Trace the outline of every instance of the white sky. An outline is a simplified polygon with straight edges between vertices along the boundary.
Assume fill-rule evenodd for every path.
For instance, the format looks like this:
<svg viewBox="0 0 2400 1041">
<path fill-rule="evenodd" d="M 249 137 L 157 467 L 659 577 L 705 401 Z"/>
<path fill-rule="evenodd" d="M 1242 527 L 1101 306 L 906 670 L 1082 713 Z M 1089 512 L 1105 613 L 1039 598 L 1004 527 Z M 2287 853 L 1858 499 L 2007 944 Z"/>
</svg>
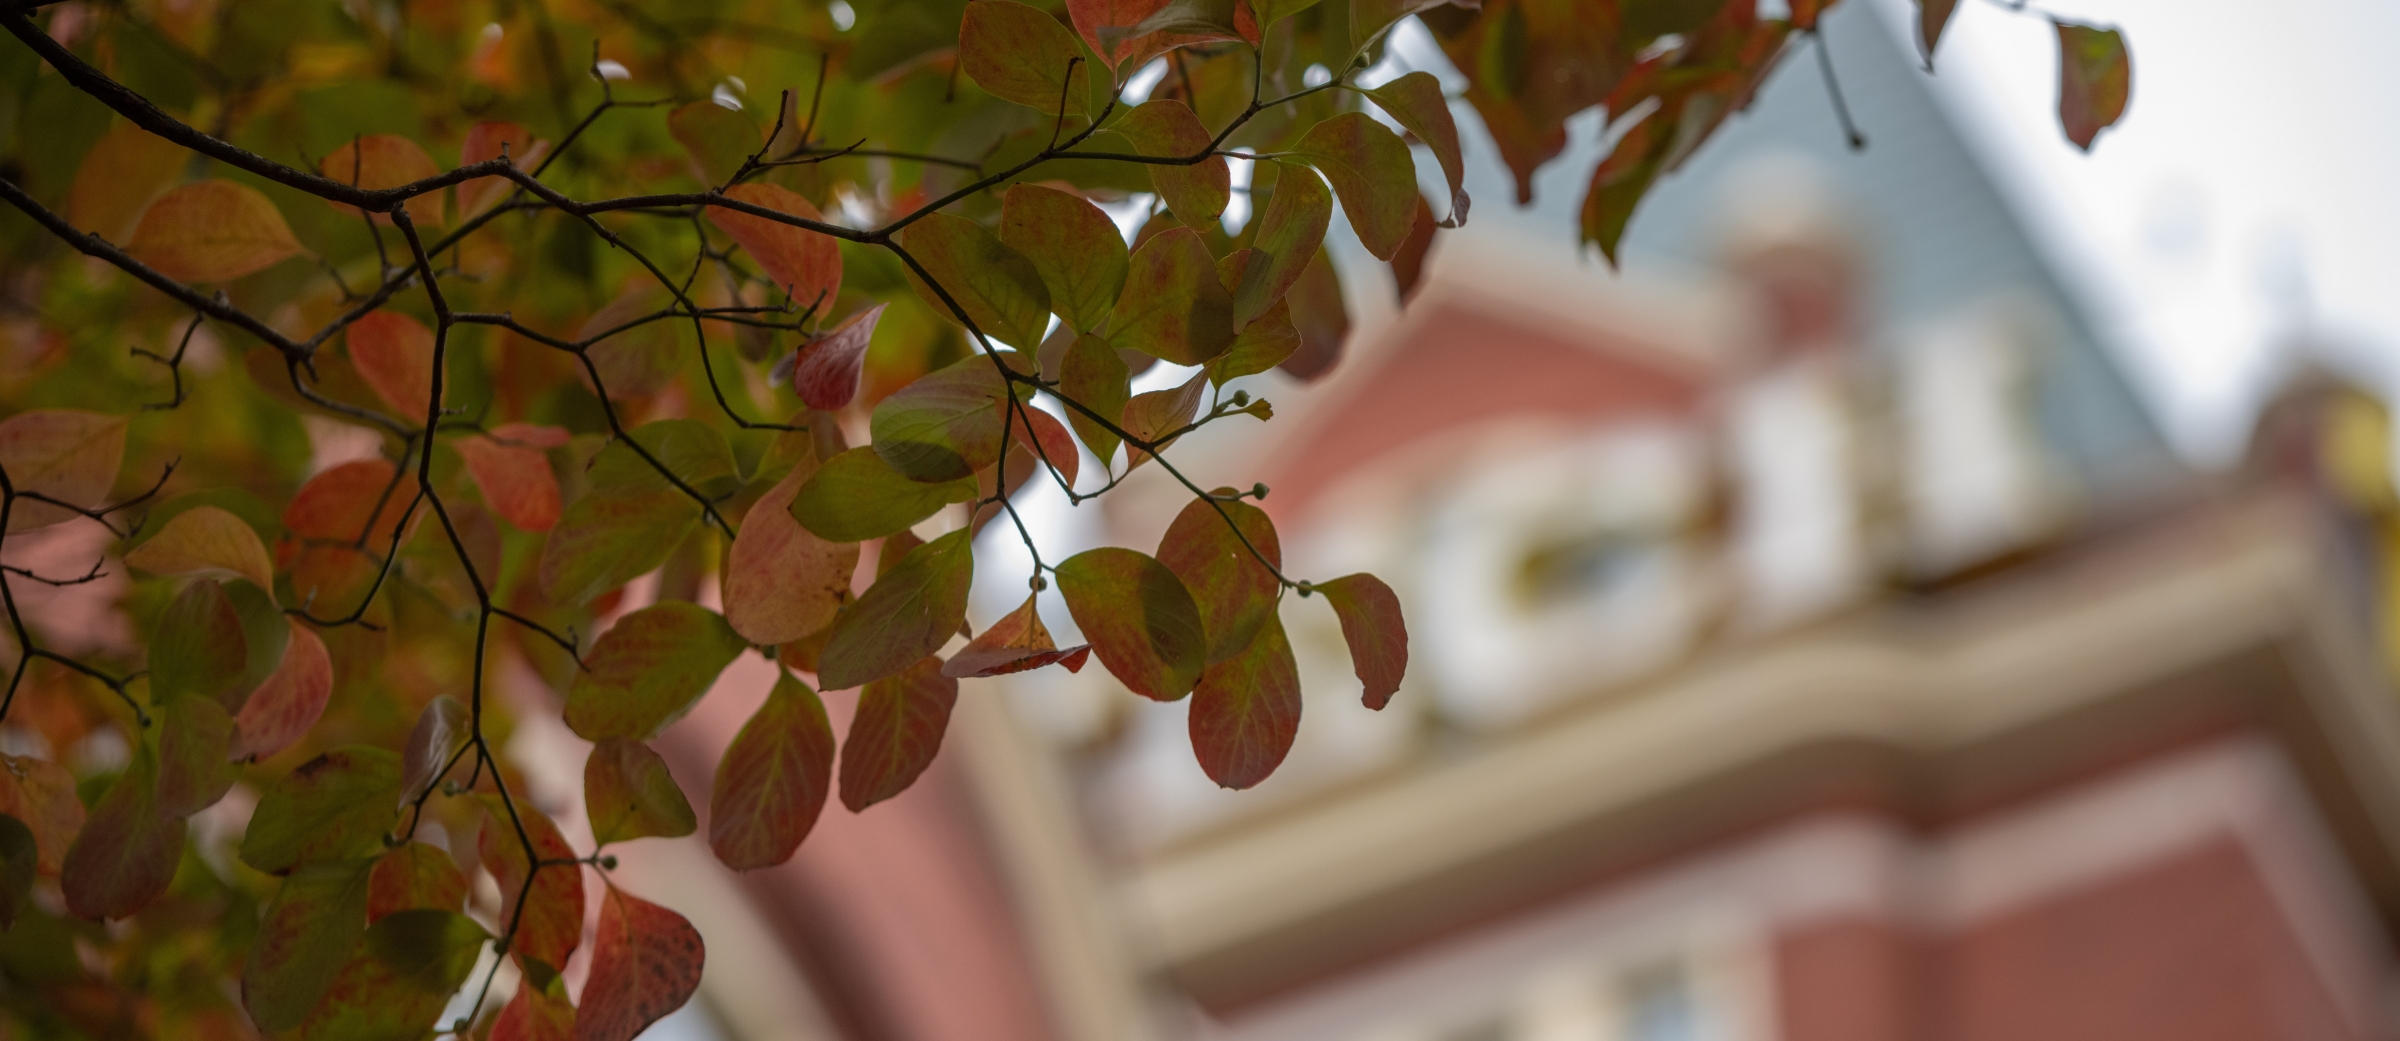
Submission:
<svg viewBox="0 0 2400 1041">
<path fill-rule="evenodd" d="M 1962 0 L 1937 54 L 1936 87 L 2064 277 L 2083 301 L 2180 448 L 2199 462 L 2222 462 L 2239 450 L 2253 406 L 2293 357 L 2289 345 L 2304 334 L 2343 369 L 2388 390 L 2400 387 L 2400 205 L 2393 188 L 2400 171 L 2400 64 L 2388 56 L 2389 41 L 2400 38 L 2400 4 L 2355 0 L 2279 0 L 2271 5 L 2223 0 L 2058 0 L 2014 13 L 1993 0 Z M 2084 156 L 2056 128 L 2056 35 L 2041 13 L 2124 30 L 2132 56 L 2133 90 L 2126 116 Z M 1909 0 L 1872 0 L 1895 33 L 1914 34 L 1914 5 Z"/>
</svg>

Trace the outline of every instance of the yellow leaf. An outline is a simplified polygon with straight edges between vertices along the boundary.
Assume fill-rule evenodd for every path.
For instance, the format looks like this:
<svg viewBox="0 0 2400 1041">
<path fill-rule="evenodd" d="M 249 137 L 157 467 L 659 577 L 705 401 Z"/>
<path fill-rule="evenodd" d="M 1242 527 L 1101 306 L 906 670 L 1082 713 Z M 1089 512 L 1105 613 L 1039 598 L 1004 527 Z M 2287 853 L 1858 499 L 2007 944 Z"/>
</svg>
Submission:
<svg viewBox="0 0 2400 1041">
<path fill-rule="evenodd" d="M 273 596 L 273 570 L 263 544 L 249 525 L 224 509 L 202 505 L 176 516 L 158 533 L 126 556 L 126 564 L 155 574 L 191 577 L 230 577 L 246 579 Z"/>
<path fill-rule="evenodd" d="M 441 173 L 440 169 L 420 145 L 404 137 L 387 134 L 361 136 L 336 148 L 319 162 L 319 172 L 327 178 L 364 189 L 379 190 L 399 187 Z M 405 204 L 410 217 L 418 224 L 433 225 L 443 224 L 445 212 L 444 193 L 437 191 L 416 196 Z M 356 215 L 358 208 L 336 203 L 337 208 Z M 376 214 L 376 223 L 390 225 L 388 215 Z"/>
<path fill-rule="evenodd" d="M 131 124 L 121 124 L 110 130 L 88 152 L 78 168 L 66 202 L 69 221 L 112 242 L 123 243 L 131 238 L 142 214 L 156 198 L 180 179 L 189 156 L 184 149 Z"/>
<path fill-rule="evenodd" d="M 272 201 L 258 191 L 232 181 L 206 180 L 177 187 L 158 199 L 142 217 L 129 243 L 134 256 L 171 278 L 189 282 L 222 282 L 252 274 L 303 251 Z"/>
</svg>

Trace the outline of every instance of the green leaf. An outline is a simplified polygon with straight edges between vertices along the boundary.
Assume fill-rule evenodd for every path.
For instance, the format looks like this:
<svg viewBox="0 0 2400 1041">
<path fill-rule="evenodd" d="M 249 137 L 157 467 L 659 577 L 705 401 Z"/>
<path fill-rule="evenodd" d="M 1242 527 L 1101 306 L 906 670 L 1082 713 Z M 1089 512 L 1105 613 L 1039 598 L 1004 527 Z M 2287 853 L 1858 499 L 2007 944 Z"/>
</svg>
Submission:
<svg viewBox="0 0 2400 1041">
<path fill-rule="evenodd" d="M 687 712 L 746 645 L 720 614 L 686 601 L 666 601 L 626 615 L 598 639 L 569 691 L 562 714 L 565 723 L 575 734 L 593 742 L 616 736 L 646 741 Z"/>
<path fill-rule="evenodd" d="M 362 949 L 341 966 L 340 975 L 298 1031 L 300 1041 L 413 1041 L 429 1034 L 443 1010 L 473 970 L 484 942 L 491 938 L 484 928 L 461 913 L 435 910 L 412 910 L 395 913 L 366 928 Z"/>
<path fill-rule="evenodd" d="M 690 156 L 695 177 L 710 187 L 724 185 L 762 145 L 761 132 L 750 116 L 706 100 L 684 104 L 672 111 L 667 118 L 670 133 Z"/>
<path fill-rule="evenodd" d="M 1471 204 L 1464 186 L 1464 168 L 1459 135 L 1454 118 L 1438 78 L 1431 73 L 1417 70 L 1364 93 L 1390 116 L 1431 149 L 1445 175 L 1451 192 L 1450 209 L 1442 225 L 1449 228 L 1464 225 Z"/>
<path fill-rule="evenodd" d="M 12 929 L 30 894 L 32 885 L 39 872 L 39 856 L 38 845 L 32 830 L 23 822 L 12 816 L 0 815 L 0 933 Z"/>
<path fill-rule="evenodd" d="M 723 433 L 709 423 L 690 419 L 668 419 L 645 424 L 628 432 L 631 439 L 676 477 L 705 496 L 713 498 L 731 494 L 741 486 L 741 477 L 732 450 Z M 591 495 L 638 494 L 672 487 L 672 483 L 638 452 L 620 440 L 607 445 L 594 459 L 588 472 Z"/>
<path fill-rule="evenodd" d="M 1388 585 L 1372 575 L 1359 573 L 1314 585 L 1313 592 L 1322 594 L 1335 611 L 1353 659 L 1354 669 L 1363 684 L 1363 701 L 1369 709 L 1381 710 L 1399 687 L 1407 666 L 1407 635 L 1399 601 Z"/>
<path fill-rule="evenodd" d="M 891 468 L 871 446 L 844 451 L 825 462 L 800 488 L 788 508 L 791 516 L 811 532 L 832 542 L 849 543 L 884 537 L 906 529 L 949 504 L 972 500 L 977 492 L 972 478 L 940 484 L 914 482 Z"/>
<path fill-rule="evenodd" d="M 923 269 L 922 275 L 912 267 L 907 276 L 912 287 L 937 314 L 956 322 L 959 310 L 987 337 L 1029 350 L 1038 346 L 1047 323 L 1050 301 L 1042 277 L 1034 265 L 977 222 L 944 213 L 933 213 L 904 229 L 899 236 L 901 246 Z M 939 292 L 924 280 L 928 277 L 941 288 Z"/>
<path fill-rule="evenodd" d="M 633 447 L 621 439 L 605 446 L 588 469 L 589 491 L 566 509 L 547 537 L 540 562 L 540 584 L 552 601 L 577 606 L 661 565 L 702 516 L 700 505 L 675 486 Z M 707 496 L 723 496 L 738 488 L 741 481 L 725 436 L 709 425 L 693 420 L 664 420 L 632 430 L 629 438 L 691 488 Z"/>
<path fill-rule="evenodd" d="M 161 616 L 151 642 L 151 700 L 162 707 L 186 696 L 230 702 L 238 697 L 236 689 L 248 665 L 248 652 L 242 619 L 220 583 L 202 578 L 187 585 Z"/>
<path fill-rule="evenodd" d="M 1413 155 L 1400 137 L 1363 112 L 1348 112 L 1323 121 L 1308 131 L 1294 149 L 1318 168 L 1333 187 L 1355 232 L 1371 254 L 1388 262 L 1410 230 L 1418 194 Z"/>
<path fill-rule="evenodd" d="M 1266 778 L 1286 757 L 1296 737 L 1303 703 L 1294 656 L 1280 622 L 1270 612 L 1251 640 L 1235 654 L 1210 666 L 1203 674 L 1194 693 L 1188 727 L 1196 759 L 1211 779 L 1227 789 L 1248 789 Z"/>
<path fill-rule="evenodd" d="M 1319 0 L 1248 0 L 1257 22 L 1262 32 L 1281 20 L 1316 6 Z"/>
<path fill-rule="evenodd" d="M 276 1032 L 300 1025 L 335 981 L 365 934 L 374 858 L 359 858 L 318 863 L 297 869 L 283 881 L 266 912 L 242 972 L 242 1002 L 261 1031 Z"/>
<path fill-rule="evenodd" d="M 1282 587 L 1275 575 L 1258 556 L 1281 567 L 1279 541 L 1272 521 L 1263 510 L 1241 501 L 1211 501 L 1196 498 L 1179 513 L 1161 540 L 1156 559 L 1178 577 L 1197 605 L 1208 644 L 1208 661 L 1214 665 L 1240 653 L 1274 615 Z"/>
<path fill-rule="evenodd" d="M 382 849 L 384 837 L 397 818 L 402 776 L 401 757 L 382 749 L 365 746 L 338 747 L 299 766 L 265 794 L 254 811 L 240 849 L 242 861 L 268 874 L 285 874 L 304 864 L 371 856 Z"/>
<path fill-rule="evenodd" d="M 180 819 L 217 803 L 237 779 L 240 767 L 232 761 L 233 722 L 222 706 L 211 700 L 187 697 L 164 706 L 158 714 L 158 770 L 154 809 L 163 815 Z"/>
<path fill-rule="evenodd" d="M 938 651 L 963 623 L 973 567 L 970 532 L 964 527 L 912 549 L 856 601 L 842 609 L 819 661 L 819 681 L 828 690 L 859 686 L 897 672 Z"/>
<path fill-rule="evenodd" d="M 1114 423 L 1118 422 L 1130 397 L 1128 367 L 1114 345 L 1099 336 L 1086 334 L 1073 341 L 1062 358 L 1059 391 L 1066 397 L 1080 403 Z M 1082 412 L 1070 406 L 1067 410 L 1068 423 L 1105 468 L 1120 443 L 1120 438 Z"/>
<path fill-rule="evenodd" d="M 1126 288 L 1111 316 L 1109 339 L 1114 346 L 1135 350 L 1179 365 L 1200 365 L 1224 352 L 1234 340 L 1232 298 L 1218 277 L 1216 261 L 1197 232 L 1180 226 L 1153 236 L 1131 255 Z"/>
<path fill-rule="evenodd" d="M 1273 194 L 1260 218 L 1259 228 L 1231 300 L 1233 329 L 1239 334 L 1278 304 L 1316 256 L 1330 222 L 1333 199 L 1316 173 L 1303 166 L 1286 165 L 1276 180 Z"/>
<path fill-rule="evenodd" d="M 595 842 L 601 845 L 642 837 L 680 837 L 696 831 L 697 817 L 660 756 L 645 744 L 629 738 L 613 737 L 600 740 L 588 755 L 584 773 L 585 804 Z"/>
<path fill-rule="evenodd" d="M 1341 282 L 1327 251 L 1321 250 L 1286 296 L 1293 324 L 1300 337 L 1300 347 L 1276 366 L 1302 381 L 1316 380 L 1332 370 L 1342 357 L 1350 323 Z"/>
<path fill-rule="evenodd" d="M 181 817 L 159 812 L 156 801 L 157 757 L 146 743 L 137 747 L 132 764 L 102 793 L 65 857 L 60 880 L 69 911 L 79 916 L 92 919 L 128 917 L 164 893 L 171 881 L 182 851 L 186 830 Z"/>
<path fill-rule="evenodd" d="M 894 675 L 866 684 L 842 748 L 840 766 L 841 799 L 853 813 L 900 793 L 913 783 L 937 754 L 956 699 L 957 681 L 942 674 L 940 659 L 928 656 Z"/>
<path fill-rule="evenodd" d="M 1202 620 L 1189 592 L 1171 570 L 1150 556 L 1129 549 L 1104 547 L 1073 556 L 1056 567 L 1059 588 L 1079 628 L 1109 671 L 1134 692 L 1163 702 L 1177 699 L 1192 691 L 1205 665 L 1207 642 Z"/>
<path fill-rule="evenodd" d="M 1621 134 L 1608 157 L 1596 167 L 1581 212 L 1581 243 L 1598 245 L 1613 266 L 1617 261 L 1617 246 L 1634 209 L 1658 175 L 1666 153 L 1675 137 L 1673 122 L 1661 110 L 1648 115 Z"/>
<path fill-rule="evenodd" d="M 1004 438 L 1002 404 L 1009 391 L 992 357 L 972 353 L 907 385 L 876 405 L 870 423 L 873 449 L 894 471 L 916 482 L 937 483 L 966 479 L 998 462 Z"/>
<path fill-rule="evenodd" d="M 1350 15 L 1350 38 L 1358 49 L 1363 51 L 1379 36 L 1400 20 L 1412 14 L 1445 4 L 1450 0 L 1351 0 Z"/>
<path fill-rule="evenodd" d="M 1262 314 L 1253 320 L 1236 336 L 1232 345 L 1206 365 L 1208 379 L 1220 387 L 1234 379 L 1267 371 L 1291 356 L 1302 345 L 1301 337 L 1292 320 L 1290 302 L 1279 298 Z M 1229 286 L 1239 286 L 1255 250 L 1240 248 L 1218 262 L 1219 281 Z M 1296 279 L 1305 277 L 1314 260 L 1301 263 Z"/>
<path fill-rule="evenodd" d="M 2087 153 L 2100 131 L 2115 124 L 2122 116 L 2130 94 L 2130 62 L 2123 35 L 2119 31 L 2055 21 L 2060 53 L 2059 119 L 2067 138 Z"/>
<path fill-rule="evenodd" d="M 230 712 L 239 713 L 246 707 L 249 697 L 278 670 L 291 640 L 291 623 L 267 592 L 247 582 L 235 582 L 224 585 L 224 591 L 241 621 L 246 662 L 241 674 L 230 687 L 230 693 L 219 699 Z"/>
<path fill-rule="evenodd" d="M 1052 309 L 1076 332 L 1093 333 L 1106 321 L 1127 280 L 1128 248 L 1115 223 L 1095 205 L 1079 196 L 1040 185 L 1022 183 L 1010 187 L 1004 197 L 1000 240 L 1026 258 L 1035 267 L 1047 289 Z"/>
<path fill-rule="evenodd" d="M 975 0 L 967 5 L 960 31 L 960 68 L 991 95 L 1050 114 L 1063 113 L 1079 115 L 1086 111 L 1090 90 L 1087 64 L 1074 34 L 1044 11 L 1010 0 Z"/>
<path fill-rule="evenodd" d="M 554 973 L 564 966 L 582 939 L 584 919 L 583 869 L 571 863 L 578 855 L 560 834 L 555 824 L 545 815 L 520 801 L 511 809 L 498 795 L 482 796 L 487 813 L 477 848 L 483 866 L 499 885 L 503 900 L 498 922 L 520 922 L 510 950 L 523 962 L 536 962 Z M 527 890 L 529 864 L 524 840 L 530 840 L 537 874 Z M 519 894 L 525 894 L 520 915 Z M 523 840 L 515 828 L 522 823 Z"/>
<path fill-rule="evenodd" d="M 630 896 L 611 885 L 604 900 L 595 939 L 595 949 L 575 1027 L 575 1041 L 630 1041 L 653 1023 L 684 1005 L 700 985 L 705 957 L 704 940 L 685 918 L 670 910 Z"/>
<path fill-rule="evenodd" d="M 829 791 L 836 743 L 822 702 L 808 685 L 779 669 L 777 682 L 764 703 L 737 734 L 718 763 L 711 792 L 710 846 L 722 863 L 738 872 L 772 866 L 788 860 L 818 819 Z"/>
<path fill-rule="evenodd" d="M 421 842 L 408 842 L 392 849 L 375 861 L 370 881 L 366 917 L 369 924 L 396 912 L 422 909 L 459 910 L 470 894 L 470 884 L 446 850 Z"/>
<path fill-rule="evenodd" d="M 1149 157 L 1190 158 L 1211 148 L 1213 137 L 1185 102 L 1174 99 L 1151 100 L 1133 109 L 1109 128 L 1129 141 L 1136 153 Z M 1225 157 L 1212 155 L 1187 165 L 1166 164 L 1149 166 L 1152 183 L 1162 200 L 1182 223 L 1195 226 L 1219 219 L 1229 201 L 1231 185 L 1230 170 Z"/>
</svg>

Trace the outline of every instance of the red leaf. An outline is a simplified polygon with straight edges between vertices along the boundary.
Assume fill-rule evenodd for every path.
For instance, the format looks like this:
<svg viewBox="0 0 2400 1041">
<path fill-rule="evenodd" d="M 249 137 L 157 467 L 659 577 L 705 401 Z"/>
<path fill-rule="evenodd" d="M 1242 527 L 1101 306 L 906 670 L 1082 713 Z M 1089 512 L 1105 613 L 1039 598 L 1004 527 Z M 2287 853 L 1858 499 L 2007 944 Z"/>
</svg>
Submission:
<svg viewBox="0 0 2400 1041">
<path fill-rule="evenodd" d="M 1205 670 L 1194 694 L 1188 725 L 1196 757 L 1209 777 L 1225 788 L 1244 789 L 1261 782 L 1283 761 L 1295 739 L 1303 707 L 1296 662 L 1279 621 L 1270 616 L 1246 648 Z"/>
<path fill-rule="evenodd" d="M 87 811 L 76 795 L 76 781 L 72 773 L 53 761 L 0 754 L 0 812 L 26 824 L 34 835 L 38 851 L 37 864 L 41 875 L 57 876 L 68 849 L 84 826 Z"/>
<path fill-rule="evenodd" d="M 465 135 L 461 149 L 461 165 L 471 165 L 506 155 L 518 169 L 529 173 L 539 165 L 550 149 L 550 141 L 535 139 L 523 125 L 509 122 L 482 122 L 471 127 Z M 456 188 L 461 218 L 471 217 L 503 200 L 517 185 L 505 177 L 489 176 L 462 182 Z"/>
<path fill-rule="evenodd" d="M 410 842 L 394 848 L 376 860 L 369 884 L 366 917 L 369 924 L 395 912 L 423 909 L 457 911 L 465 904 L 471 885 L 446 851 L 422 842 Z"/>
<path fill-rule="evenodd" d="M 509 812 L 499 797 L 486 795 L 483 800 L 488 813 L 479 842 L 479 856 L 500 887 L 503 903 L 496 925 L 504 935 L 514 922 L 517 930 L 510 949 L 519 956 L 540 961 L 554 971 L 562 967 L 581 941 L 584 904 L 582 868 L 571 864 L 541 866 L 527 892 L 528 859 Z M 514 808 L 538 859 L 544 861 L 572 860 L 577 856 L 547 816 L 520 802 Z"/>
<path fill-rule="evenodd" d="M 174 188 L 157 199 L 143 214 L 128 245 L 128 252 L 170 278 L 186 282 L 228 282 L 257 272 L 304 251 L 272 201 L 254 189 L 228 180 L 205 180 Z"/>
<path fill-rule="evenodd" d="M 937 753 L 955 703 L 958 681 L 942 674 L 942 660 L 929 656 L 895 675 L 865 685 L 840 755 L 840 783 L 842 803 L 854 813 L 900 793 L 916 780 Z"/>
<path fill-rule="evenodd" d="M 538 988 L 529 976 L 521 981 L 514 996 L 496 1018 L 488 1041 L 570 1041 L 573 1035 L 577 1011 L 565 992 L 563 979 L 553 973 Z"/>
<path fill-rule="evenodd" d="M 333 684 L 332 662 L 324 644 L 314 631 L 294 620 L 285 653 L 275 672 L 250 696 L 235 719 L 234 758 L 254 761 L 271 756 L 295 743 L 313 727 L 325 709 Z"/>
<path fill-rule="evenodd" d="M 888 304 L 880 303 L 851 315 L 829 331 L 799 348 L 792 378 L 793 390 L 812 408 L 828 411 L 837 410 L 847 405 L 856 394 L 864 357 L 878 322 Z"/>
<path fill-rule="evenodd" d="M 745 517 L 728 555 L 724 573 L 723 594 L 726 621 L 744 638 L 759 645 L 779 645 L 819 632 L 831 623 L 848 596 L 859 553 L 858 544 L 829 542 L 804 528 L 790 514 L 789 505 L 816 467 L 798 466 L 763 494 Z M 833 422 L 830 416 L 819 416 L 818 422 Z"/>
<path fill-rule="evenodd" d="M 1278 365 L 1284 372 L 1304 381 L 1314 381 L 1332 370 L 1342 357 L 1350 323 L 1339 278 L 1327 252 L 1321 249 L 1285 297 L 1290 309 L 1290 317 L 1300 337 L 1301 345 Z"/>
<path fill-rule="evenodd" d="M 342 464 L 317 475 L 301 487 L 281 518 L 288 537 L 277 546 L 277 563 L 289 573 L 293 595 L 300 605 L 310 605 L 321 616 L 337 616 L 352 610 L 376 578 L 380 561 L 391 552 L 405 512 L 411 533 L 420 514 L 408 510 L 412 496 L 398 487 L 400 476 L 392 464 L 376 458 Z"/>
<path fill-rule="evenodd" d="M 1067 7 L 1071 18 L 1084 40 L 1112 68 L 1128 75 L 1153 57 L 1175 48 L 1207 42 L 1242 38 L 1237 25 L 1235 33 L 1202 29 L 1136 31 L 1173 0 L 1068 0 Z"/>
<path fill-rule="evenodd" d="M 725 207 L 708 207 L 707 216 L 747 251 L 777 288 L 786 292 L 794 306 L 822 314 L 832 307 L 842 282 L 842 262 L 836 241 L 827 235 Z M 730 198 L 804 219 L 821 220 L 823 215 L 804 197 L 774 184 L 750 183 L 728 188 L 724 194 Z"/>
<path fill-rule="evenodd" d="M 1107 669 L 1135 693 L 1161 701 L 1173 701 L 1191 692 L 1205 664 L 1207 643 L 1199 611 L 1176 574 L 1151 557 L 1129 549 L 1105 547 L 1073 556 L 1056 568 L 1060 589 L 1077 624 Z"/>
<path fill-rule="evenodd" d="M 619 736 L 599 740 L 587 758 L 584 780 L 586 810 L 596 843 L 603 844 L 640 837 L 681 837 L 696 830 L 696 816 L 660 756 L 644 743 Z"/>
<path fill-rule="evenodd" d="M 787 861 L 817 821 L 829 792 L 836 742 L 821 701 L 805 683 L 779 670 L 777 683 L 757 712 L 747 721 L 719 761 L 711 793 L 710 845 L 720 860 L 737 871 L 771 866 Z"/>
<path fill-rule="evenodd" d="M 2098 133 L 2117 122 L 2124 112 L 2130 89 L 2130 63 L 2123 36 L 2118 30 L 2055 22 L 2060 48 L 2060 83 L 2059 116 L 2065 135 L 2082 150 L 2089 151 Z"/>
<path fill-rule="evenodd" d="M 441 170 L 417 142 L 390 133 L 360 136 L 335 148 L 318 163 L 319 173 L 330 179 L 371 191 L 394 188 L 437 175 Z M 443 193 L 436 191 L 416 196 L 404 204 L 414 223 L 436 225 L 444 223 Z M 388 226 L 393 223 L 387 214 L 373 214 L 375 222 Z M 335 203 L 336 208 L 355 215 L 360 212 L 356 207 Z"/>
<path fill-rule="evenodd" d="M 1273 617 L 1282 587 L 1275 574 L 1257 558 L 1259 554 L 1280 568 L 1279 540 L 1272 522 L 1264 511 L 1241 501 L 1192 500 L 1171 523 L 1160 544 L 1156 558 L 1180 579 L 1197 605 L 1208 641 L 1208 661 L 1220 663 L 1249 647 L 1262 626 Z"/>
<path fill-rule="evenodd" d="M 544 438 L 557 428 L 512 424 L 495 428 L 489 436 L 470 436 L 453 442 L 476 485 L 493 509 L 521 530 L 547 532 L 557 523 L 563 507 L 559 483 L 537 438 Z"/>
<path fill-rule="evenodd" d="M 389 311 L 375 311 L 359 319 L 344 331 L 353 367 L 383 401 L 405 421 L 420 421 L 427 413 L 428 402 L 431 397 L 435 346 L 433 332 L 413 317 Z"/>
<path fill-rule="evenodd" d="M 1420 197 L 1417 203 L 1415 219 L 1409 234 L 1390 261 L 1400 303 L 1405 305 L 1420 286 L 1426 260 L 1440 224 L 1433 218 L 1429 205 Z"/>
<path fill-rule="evenodd" d="M 121 918 L 134 914 L 166 891 L 179 861 L 185 838 L 184 820 L 159 811 L 156 798 L 158 759 L 146 746 L 137 751 L 132 765 L 114 781 L 96 803 L 63 861 L 61 881 L 68 910 L 87 919 Z"/>
<path fill-rule="evenodd" d="M 1026 671 L 1076 657 L 1076 663 L 1069 671 L 1079 670 L 1084 644 L 1064 650 L 1057 649 L 1054 640 L 1041 621 L 1036 604 L 1038 594 L 1029 596 L 1025 604 L 978 635 L 943 665 L 942 674 L 955 678 L 986 677 Z"/>
<path fill-rule="evenodd" d="M 650 1025 L 684 1005 L 700 985 L 706 950 L 701 936 L 684 917 L 672 911 L 628 895 L 610 885 L 603 903 L 591 966 L 574 1023 L 573 1041 L 630 1041 Z"/>
<path fill-rule="evenodd" d="M 1135 395 L 1126 405 L 1119 425 L 1136 439 L 1158 445 L 1162 449 L 1173 440 L 1170 436 L 1192 422 L 1207 387 L 1207 373 L 1196 373 L 1184 384 L 1178 387 Z M 1136 450 L 1129 453 L 1129 461 L 1135 466 L 1148 459 L 1148 453 Z"/>
<path fill-rule="evenodd" d="M 973 571 L 970 535 L 963 527 L 910 551 L 857 600 L 842 610 L 820 659 L 820 684 L 828 690 L 857 686 L 895 674 L 939 650 L 962 625 Z"/>
<path fill-rule="evenodd" d="M 1363 700 L 1368 709 L 1381 710 L 1399 686 L 1407 665 L 1407 635 L 1399 601 L 1388 585 L 1372 575 L 1359 573 L 1315 585 L 1312 590 L 1323 595 L 1335 611 L 1353 658 L 1354 668 L 1364 687 Z"/>
<path fill-rule="evenodd" d="M 1076 444 L 1063 424 L 1052 414 L 1028 403 L 1022 405 L 1007 422 L 1013 438 L 1026 452 L 1056 468 L 1070 488 L 1075 484 L 1079 471 L 1080 459 Z"/>
</svg>

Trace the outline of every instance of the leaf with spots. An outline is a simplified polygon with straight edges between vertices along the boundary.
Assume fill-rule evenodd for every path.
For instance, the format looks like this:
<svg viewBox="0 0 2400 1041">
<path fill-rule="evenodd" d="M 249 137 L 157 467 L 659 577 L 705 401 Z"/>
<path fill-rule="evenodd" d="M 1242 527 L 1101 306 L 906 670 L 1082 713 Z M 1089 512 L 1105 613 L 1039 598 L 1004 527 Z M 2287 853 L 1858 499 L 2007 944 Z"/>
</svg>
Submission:
<svg viewBox="0 0 2400 1041">
<path fill-rule="evenodd" d="M 471 891 L 470 884 L 448 852 L 423 842 L 406 842 L 390 850 L 376 860 L 370 878 L 366 917 L 369 923 L 401 911 L 426 909 L 455 911 L 461 909 Z"/>
<path fill-rule="evenodd" d="M 1074 33 L 1041 9 L 1008 0 L 972 0 L 966 7 L 960 30 L 959 67 L 979 86 L 992 95 L 1046 113 L 1082 114 L 1087 108 L 1090 75 Z"/>
<path fill-rule="evenodd" d="M 270 874 L 284 874 L 303 864 L 370 856 L 383 849 L 383 839 L 397 819 L 403 772 L 401 758 L 387 750 L 366 746 L 346 746 L 328 752 L 298 766 L 266 792 L 255 809 L 240 847 L 240 858 L 249 866 Z"/>
<path fill-rule="evenodd" d="M 650 1025 L 686 1004 L 700 984 L 706 950 L 701 936 L 684 917 L 668 909 L 631 896 L 610 885 L 602 905 L 592 961 L 572 1034 L 574 1041 L 630 1041 Z"/>
<path fill-rule="evenodd" d="M 369 857 L 319 863 L 300 868 L 282 881 L 253 940 L 241 979 L 241 1001 L 260 1031 L 279 1032 L 300 1025 L 334 982 L 368 929 L 367 914 L 373 873 L 377 862 Z"/>
</svg>

